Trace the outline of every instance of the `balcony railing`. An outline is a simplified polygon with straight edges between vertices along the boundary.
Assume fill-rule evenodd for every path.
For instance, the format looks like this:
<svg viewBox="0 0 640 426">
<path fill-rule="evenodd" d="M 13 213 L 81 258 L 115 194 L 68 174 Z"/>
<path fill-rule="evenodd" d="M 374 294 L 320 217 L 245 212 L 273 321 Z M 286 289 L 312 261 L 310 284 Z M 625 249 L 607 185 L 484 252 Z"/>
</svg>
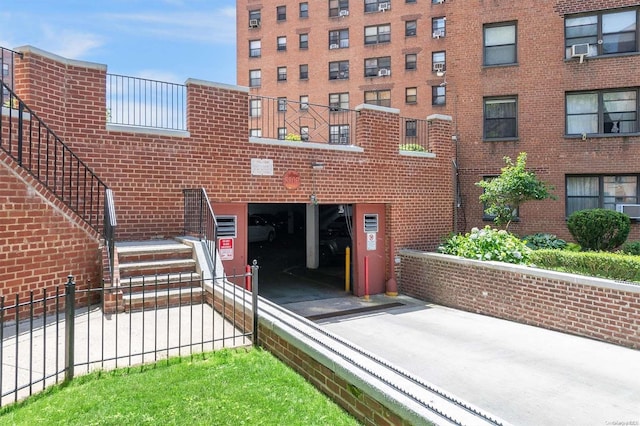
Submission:
<svg viewBox="0 0 640 426">
<path fill-rule="evenodd" d="M 139 127 L 186 131 L 186 86 L 178 84 L 112 74 L 107 74 L 107 123 Z"/>
<path fill-rule="evenodd" d="M 249 136 L 263 138 L 342 145 L 355 145 L 357 111 L 334 106 L 319 105 L 289 100 L 282 98 L 274 98 L 255 96 L 249 96 Z"/>
<path fill-rule="evenodd" d="M 400 150 L 404 151 L 425 152 L 431 152 L 431 148 L 429 144 L 429 140 L 428 121 L 424 119 L 419 119 L 403 117 L 400 117 L 401 124 L 400 128 L 401 132 L 401 137 Z"/>
</svg>

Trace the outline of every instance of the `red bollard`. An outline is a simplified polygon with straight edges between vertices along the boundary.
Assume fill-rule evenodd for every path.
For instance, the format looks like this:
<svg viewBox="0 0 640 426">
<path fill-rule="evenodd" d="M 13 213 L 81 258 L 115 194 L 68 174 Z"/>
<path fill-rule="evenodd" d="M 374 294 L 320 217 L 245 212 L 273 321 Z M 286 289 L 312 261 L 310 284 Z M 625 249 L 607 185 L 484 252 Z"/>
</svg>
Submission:
<svg viewBox="0 0 640 426">
<path fill-rule="evenodd" d="M 245 270 L 246 274 L 245 279 L 245 289 L 248 291 L 252 291 L 252 284 L 251 279 L 252 281 L 251 271 L 251 267 L 250 265 L 246 265 L 246 269 Z"/>
<path fill-rule="evenodd" d="M 369 300 L 369 260 L 368 256 L 364 256 L 364 269 L 365 283 L 364 281 L 365 289 L 365 293 L 364 298 L 365 300 Z"/>
</svg>

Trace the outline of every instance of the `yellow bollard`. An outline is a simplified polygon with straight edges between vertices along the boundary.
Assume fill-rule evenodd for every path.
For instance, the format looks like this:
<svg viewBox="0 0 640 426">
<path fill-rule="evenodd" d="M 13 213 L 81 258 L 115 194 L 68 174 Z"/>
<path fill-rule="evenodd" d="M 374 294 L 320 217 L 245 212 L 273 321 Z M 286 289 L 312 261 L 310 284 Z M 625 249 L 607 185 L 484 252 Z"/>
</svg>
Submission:
<svg viewBox="0 0 640 426">
<path fill-rule="evenodd" d="M 350 247 L 346 247 L 345 256 L 346 257 L 345 264 L 345 290 L 346 292 L 350 292 Z"/>
</svg>

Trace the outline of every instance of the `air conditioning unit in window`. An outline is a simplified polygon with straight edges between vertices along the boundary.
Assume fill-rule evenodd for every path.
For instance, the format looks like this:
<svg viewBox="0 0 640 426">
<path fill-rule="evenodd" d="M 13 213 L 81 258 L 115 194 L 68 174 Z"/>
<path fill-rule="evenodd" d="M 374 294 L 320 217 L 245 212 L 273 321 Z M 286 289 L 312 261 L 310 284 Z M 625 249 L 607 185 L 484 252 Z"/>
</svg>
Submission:
<svg viewBox="0 0 640 426">
<path fill-rule="evenodd" d="M 349 10 L 345 10 L 347 9 L 343 10 L 340 10 L 339 12 L 339 16 L 341 17 L 345 17 L 349 15 Z"/>
<path fill-rule="evenodd" d="M 383 69 L 385 68 L 378 70 L 378 76 L 389 76 L 390 74 L 390 70 L 388 69 Z"/>
<path fill-rule="evenodd" d="M 338 49 L 340 47 L 339 44 L 330 44 L 329 47 L 329 49 Z"/>
<path fill-rule="evenodd" d="M 589 44 L 587 43 L 583 43 L 579 44 L 575 44 L 571 46 L 571 57 L 574 58 L 578 58 L 580 59 L 580 63 L 583 63 L 585 57 L 588 55 L 589 51 Z"/>
<path fill-rule="evenodd" d="M 621 212 L 627 215 L 632 219 L 640 219 L 640 204 L 616 204 L 616 211 Z"/>
<path fill-rule="evenodd" d="M 443 30 L 439 29 L 433 32 L 433 38 L 438 39 L 441 37 L 444 37 L 445 34 Z"/>
<path fill-rule="evenodd" d="M 443 72 L 445 69 L 445 63 L 443 62 L 437 62 L 433 63 L 433 71 L 436 72 Z"/>
<path fill-rule="evenodd" d="M 390 3 L 388 2 L 384 2 L 386 3 L 380 3 L 378 7 L 378 11 L 380 12 L 384 12 L 385 11 L 390 10 Z"/>
<path fill-rule="evenodd" d="M 339 143 L 342 144 L 347 144 L 348 140 L 349 139 L 345 136 L 341 136 L 340 138 L 339 136 Z"/>
<path fill-rule="evenodd" d="M 258 19 L 251 19 L 249 22 L 249 28 L 258 28 L 260 25 L 260 20 Z"/>
<path fill-rule="evenodd" d="M 435 3 L 437 4 L 441 4 L 445 2 L 445 0 L 436 0 Z"/>
</svg>

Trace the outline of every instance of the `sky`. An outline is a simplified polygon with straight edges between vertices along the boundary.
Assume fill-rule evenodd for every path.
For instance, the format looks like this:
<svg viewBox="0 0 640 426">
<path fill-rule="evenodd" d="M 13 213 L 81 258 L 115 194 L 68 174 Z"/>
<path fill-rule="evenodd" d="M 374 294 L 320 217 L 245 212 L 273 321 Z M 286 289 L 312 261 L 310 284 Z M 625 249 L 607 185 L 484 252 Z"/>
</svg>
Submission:
<svg viewBox="0 0 640 426">
<path fill-rule="evenodd" d="M 107 73 L 183 84 L 189 77 L 218 83 L 236 84 L 235 13 L 235 1 L 231 0 L 0 0 L 0 46 L 12 49 L 27 45 L 67 58 L 107 65 Z"/>
</svg>

